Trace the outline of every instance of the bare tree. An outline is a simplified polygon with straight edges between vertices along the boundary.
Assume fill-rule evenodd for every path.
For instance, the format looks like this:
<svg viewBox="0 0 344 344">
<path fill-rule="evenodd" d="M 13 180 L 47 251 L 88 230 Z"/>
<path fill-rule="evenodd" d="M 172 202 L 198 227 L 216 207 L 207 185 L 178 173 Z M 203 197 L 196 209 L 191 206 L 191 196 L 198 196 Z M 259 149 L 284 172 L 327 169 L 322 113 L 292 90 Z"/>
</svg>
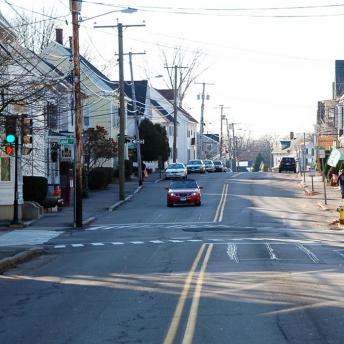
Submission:
<svg viewBox="0 0 344 344">
<path fill-rule="evenodd" d="M 173 53 L 171 54 L 165 49 L 161 48 L 162 59 L 165 67 L 171 67 L 176 66 L 185 67 L 187 68 L 178 68 L 178 79 L 177 81 L 179 105 L 182 107 L 183 100 L 184 100 L 190 87 L 201 74 L 205 72 L 209 68 L 203 66 L 204 60 L 204 54 L 201 49 L 196 49 L 189 52 L 186 51 L 181 44 L 173 50 Z M 166 84 L 169 88 L 174 89 L 175 80 L 174 72 L 174 68 L 166 68 L 167 78 Z"/>
<path fill-rule="evenodd" d="M 48 12 L 44 8 L 42 11 L 44 19 L 30 16 L 25 13 L 20 13 L 18 12 L 13 24 L 13 25 L 16 30 L 18 41 L 19 44 L 23 46 L 37 54 L 40 54 L 48 45 L 54 38 L 56 25 L 56 17 L 54 9 Z"/>
</svg>

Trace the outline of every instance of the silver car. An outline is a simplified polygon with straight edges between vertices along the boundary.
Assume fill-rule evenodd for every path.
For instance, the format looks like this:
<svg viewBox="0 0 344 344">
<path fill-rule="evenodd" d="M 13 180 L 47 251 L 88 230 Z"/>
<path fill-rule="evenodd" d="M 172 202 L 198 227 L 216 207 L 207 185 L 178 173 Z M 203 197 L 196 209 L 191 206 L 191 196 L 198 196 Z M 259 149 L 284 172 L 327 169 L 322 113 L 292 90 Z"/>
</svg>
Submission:
<svg viewBox="0 0 344 344">
<path fill-rule="evenodd" d="M 186 179 L 187 177 L 187 171 L 186 166 L 182 163 L 172 163 L 166 168 L 165 173 L 165 179 Z"/>
<path fill-rule="evenodd" d="M 198 160 L 198 159 L 196 160 L 190 160 L 187 165 L 187 172 L 190 173 L 195 172 L 199 173 L 203 173 L 203 175 L 206 171 L 205 166 L 202 160 Z"/>
<path fill-rule="evenodd" d="M 212 160 L 203 160 L 204 164 L 205 164 L 205 168 L 207 172 L 215 172 L 215 166 Z"/>
</svg>

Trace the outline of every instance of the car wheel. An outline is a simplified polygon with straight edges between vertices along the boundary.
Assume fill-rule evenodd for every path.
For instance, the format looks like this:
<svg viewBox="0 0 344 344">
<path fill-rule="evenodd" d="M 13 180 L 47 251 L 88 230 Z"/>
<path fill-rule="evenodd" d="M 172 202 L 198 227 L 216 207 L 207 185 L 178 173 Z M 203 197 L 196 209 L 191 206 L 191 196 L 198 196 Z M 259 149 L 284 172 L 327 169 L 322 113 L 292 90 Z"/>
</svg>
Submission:
<svg viewBox="0 0 344 344">
<path fill-rule="evenodd" d="M 168 203 L 167 202 L 167 207 L 172 207 L 173 205 L 174 204 Z"/>
<path fill-rule="evenodd" d="M 200 200 L 197 204 L 196 202 L 196 206 L 201 206 L 201 202 Z"/>
</svg>

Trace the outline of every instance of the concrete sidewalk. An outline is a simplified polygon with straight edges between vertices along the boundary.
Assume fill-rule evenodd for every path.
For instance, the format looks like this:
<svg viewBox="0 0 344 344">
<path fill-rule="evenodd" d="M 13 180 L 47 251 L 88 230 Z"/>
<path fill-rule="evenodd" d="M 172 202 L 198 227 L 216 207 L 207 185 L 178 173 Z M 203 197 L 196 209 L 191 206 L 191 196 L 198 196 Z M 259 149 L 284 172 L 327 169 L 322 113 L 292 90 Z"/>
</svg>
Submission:
<svg viewBox="0 0 344 344">
<path fill-rule="evenodd" d="M 313 190 L 312 187 L 312 178 L 306 173 L 305 177 L 299 175 L 300 181 L 300 185 L 304 190 L 306 195 L 313 199 L 317 206 L 321 208 L 322 210 L 330 212 L 334 219 L 338 219 L 339 216 L 337 210 L 336 210 L 338 206 L 343 204 L 343 200 L 341 198 L 341 194 L 340 189 L 336 186 L 332 186 L 326 182 L 326 201 L 325 198 L 324 184 L 323 181 L 322 176 L 317 176 L 313 177 Z"/>
<path fill-rule="evenodd" d="M 46 213 L 42 218 L 32 222 L 30 226 L 23 229 L 13 229 L 6 227 L 1 227 L 0 236 L 0 273 L 7 269 L 27 260 L 37 255 L 44 253 L 44 250 L 39 246 L 59 235 L 65 230 L 73 228 L 73 207 L 68 207 L 59 212 L 53 213 Z M 138 179 L 134 177 L 129 181 L 125 182 L 125 201 L 119 201 L 119 184 L 111 184 L 105 190 L 90 192 L 89 197 L 83 200 L 83 217 L 85 225 L 100 216 L 106 212 L 112 211 L 132 197 L 137 192 L 141 189 L 138 184 Z M 159 173 L 153 173 L 144 179 L 143 187 L 149 187 L 149 184 L 160 181 L 160 177 Z"/>
</svg>

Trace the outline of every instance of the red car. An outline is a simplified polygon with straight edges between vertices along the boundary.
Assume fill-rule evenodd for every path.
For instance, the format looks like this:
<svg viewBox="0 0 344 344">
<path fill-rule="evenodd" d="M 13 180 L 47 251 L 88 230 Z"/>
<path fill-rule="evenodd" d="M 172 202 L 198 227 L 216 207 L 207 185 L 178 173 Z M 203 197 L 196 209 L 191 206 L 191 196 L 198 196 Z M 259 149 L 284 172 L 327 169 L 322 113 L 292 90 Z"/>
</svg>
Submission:
<svg viewBox="0 0 344 344">
<path fill-rule="evenodd" d="M 195 180 L 189 179 L 187 180 L 179 180 L 171 182 L 170 186 L 166 189 L 168 190 L 167 195 L 167 206 L 170 207 L 176 204 L 193 204 L 199 206 L 201 205 L 201 191 L 202 187 L 199 186 Z"/>
</svg>

